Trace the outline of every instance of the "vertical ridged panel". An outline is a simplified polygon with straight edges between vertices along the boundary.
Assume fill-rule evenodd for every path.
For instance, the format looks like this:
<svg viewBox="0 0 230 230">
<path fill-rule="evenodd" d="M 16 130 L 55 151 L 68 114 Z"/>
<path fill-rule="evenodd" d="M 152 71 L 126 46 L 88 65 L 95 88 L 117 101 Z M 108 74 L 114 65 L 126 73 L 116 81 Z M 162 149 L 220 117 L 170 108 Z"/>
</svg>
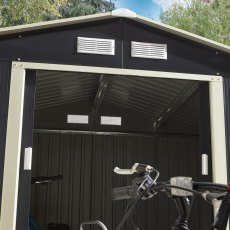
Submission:
<svg viewBox="0 0 230 230">
<path fill-rule="evenodd" d="M 230 128 L 229 130 L 230 124 L 230 79 L 229 77 L 225 77 L 223 78 L 224 88 L 224 93 L 225 111 L 225 127 L 227 127 L 226 130 L 226 142 L 227 158 L 228 176 L 228 184 L 230 181 Z"/>
<path fill-rule="evenodd" d="M 24 98 L 23 121 L 22 133 L 21 152 L 20 162 L 19 179 L 18 197 L 17 212 L 16 230 L 23 230 L 28 229 L 29 221 L 29 217 L 30 199 L 27 199 L 30 197 L 31 179 L 31 170 L 24 170 L 24 152 L 25 148 L 33 146 L 33 136 L 34 114 L 34 105 L 35 89 L 36 75 L 36 71 L 32 70 L 28 70 L 26 73 L 25 92 Z"/>
<path fill-rule="evenodd" d="M 11 67 L 11 62 L 1 61 L 0 62 L 0 207 L 1 207 L 2 188 L 3 180 L 4 163 L 5 155 L 5 146 L 6 138 L 7 120 L 8 112 L 9 92 L 10 87 Z M 1 209 L 0 208 L 0 213 L 1 213 Z"/>
<path fill-rule="evenodd" d="M 116 166 L 123 167 L 128 167 L 132 166 L 134 162 L 139 162 L 148 163 L 155 166 L 161 173 L 159 181 L 163 181 L 168 179 L 172 176 L 192 176 L 194 180 L 199 180 L 200 176 L 200 171 L 198 170 L 199 150 L 199 138 L 186 136 L 165 136 L 153 137 L 97 136 L 74 134 L 49 134 L 35 133 L 34 138 L 36 141 L 34 151 L 33 173 L 38 176 L 53 176 L 59 174 L 63 174 L 63 180 L 58 182 L 54 182 L 47 186 L 37 186 L 32 189 L 33 193 L 31 203 L 31 212 L 44 230 L 49 222 L 63 223 L 71 226 L 71 229 L 78 229 L 80 222 L 92 219 L 102 220 L 109 229 L 113 229 L 121 220 L 127 203 L 126 201 L 121 201 L 113 202 L 110 193 L 112 188 L 126 185 L 131 183 L 131 178 L 114 174 L 112 169 Z M 172 201 L 167 198 L 164 194 L 160 194 L 153 199 L 139 203 L 138 207 L 134 216 L 139 227 L 145 229 L 170 229 L 170 223 L 176 219 L 177 212 Z M 191 225 L 194 229 L 207 230 L 211 220 L 207 220 L 203 227 L 200 227 L 202 214 L 197 214 L 200 207 L 204 203 L 200 201 L 196 201 L 192 214 Z M 132 228 L 129 221 L 126 223 L 127 229 Z M 48 164 L 43 161 L 48 161 Z"/>
</svg>

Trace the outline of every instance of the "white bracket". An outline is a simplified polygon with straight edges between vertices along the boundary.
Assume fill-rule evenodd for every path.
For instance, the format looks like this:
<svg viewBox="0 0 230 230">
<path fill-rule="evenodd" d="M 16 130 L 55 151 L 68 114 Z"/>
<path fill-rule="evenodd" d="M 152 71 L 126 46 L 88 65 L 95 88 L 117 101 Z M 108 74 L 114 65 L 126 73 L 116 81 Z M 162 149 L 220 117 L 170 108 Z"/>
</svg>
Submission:
<svg viewBox="0 0 230 230">
<path fill-rule="evenodd" d="M 24 160 L 24 170 L 31 170 L 32 166 L 32 148 L 30 147 L 26 148 L 25 147 Z"/>
</svg>

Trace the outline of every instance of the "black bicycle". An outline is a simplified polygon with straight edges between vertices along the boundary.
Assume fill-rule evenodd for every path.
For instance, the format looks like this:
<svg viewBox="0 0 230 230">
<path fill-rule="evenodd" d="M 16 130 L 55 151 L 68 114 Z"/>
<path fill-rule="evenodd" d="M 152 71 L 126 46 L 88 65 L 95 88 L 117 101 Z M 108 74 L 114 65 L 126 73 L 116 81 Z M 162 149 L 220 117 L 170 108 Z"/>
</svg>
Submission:
<svg viewBox="0 0 230 230">
<path fill-rule="evenodd" d="M 136 205 L 140 200 L 152 198 L 160 192 L 166 193 L 168 197 L 174 201 L 179 213 L 178 217 L 171 227 L 171 230 L 189 230 L 188 220 L 192 206 L 193 201 L 195 196 L 200 196 L 206 201 L 212 204 L 217 200 L 221 200 L 221 204 L 211 227 L 210 229 L 225 230 L 227 225 L 230 209 L 230 186 L 226 185 L 206 182 L 195 182 L 189 177 L 174 177 L 166 182 L 156 182 L 159 176 L 159 172 L 151 166 L 137 163 L 135 163 L 131 169 L 119 169 L 117 166 L 114 170 L 115 173 L 123 175 L 137 174 L 136 178 L 132 180 L 132 184 L 129 186 L 113 189 L 112 194 L 113 200 L 132 199 L 126 210 L 123 218 L 115 230 L 120 230 L 124 224 L 128 217 L 132 217 L 132 214 Z M 132 218 L 132 222 L 134 229 L 138 229 Z M 156 177 L 152 178 L 149 174 L 154 172 Z"/>
</svg>

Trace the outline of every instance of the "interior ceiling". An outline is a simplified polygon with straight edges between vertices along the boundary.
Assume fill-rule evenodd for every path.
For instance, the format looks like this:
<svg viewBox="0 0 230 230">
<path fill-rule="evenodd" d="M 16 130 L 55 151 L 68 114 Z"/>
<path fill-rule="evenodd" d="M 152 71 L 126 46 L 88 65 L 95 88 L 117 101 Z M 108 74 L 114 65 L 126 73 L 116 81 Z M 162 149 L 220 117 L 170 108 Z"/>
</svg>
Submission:
<svg viewBox="0 0 230 230">
<path fill-rule="evenodd" d="M 188 128 L 192 126 L 198 128 L 198 107 L 196 92 L 198 88 L 198 82 L 194 81 L 184 80 L 166 79 L 143 77 L 123 76 L 81 73 L 46 71 L 37 71 L 36 94 L 36 98 L 35 105 L 36 109 L 48 108 L 63 104 L 75 102 L 85 102 L 90 103 L 93 107 L 97 109 L 103 101 L 111 103 L 124 108 L 128 108 L 136 111 L 140 111 L 154 120 L 156 128 L 160 125 L 164 124 L 166 120 Z"/>
</svg>

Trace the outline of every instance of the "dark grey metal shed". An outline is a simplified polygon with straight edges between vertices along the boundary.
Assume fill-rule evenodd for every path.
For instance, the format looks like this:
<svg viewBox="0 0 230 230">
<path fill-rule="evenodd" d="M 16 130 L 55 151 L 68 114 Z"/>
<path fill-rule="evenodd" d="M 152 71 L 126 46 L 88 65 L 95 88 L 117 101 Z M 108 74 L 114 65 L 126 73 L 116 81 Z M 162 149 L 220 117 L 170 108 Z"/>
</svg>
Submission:
<svg viewBox="0 0 230 230">
<path fill-rule="evenodd" d="M 68 223 L 72 229 L 77 229 L 81 221 L 92 219 L 102 219 L 110 229 L 119 223 L 126 203 L 112 203 L 110 196 L 111 188 L 127 184 L 127 179 L 114 176 L 112 171 L 115 166 L 130 167 L 135 161 L 152 164 L 161 171 L 161 180 L 165 180 L 172 176 L 184 175 L 202 181 L 226 182 L 229 178 L 228 170 L 230 145 L 229 138 L 229 126 L 230 114 L 229 105 L 230 47 L 209 40 L 195 35 L 142 17 L 123 9 L 107 13 L 1 29 L 0 34 L 0 160 L 0 198 L 1 210 L 0 229 L 24 230 L 28 227 L 29 213 L 35 217 L 44 230 L 48 222 Z M 145 228 L 167 229 L 175 215 L 175 210 L 163 195 L 141 206 L 136 215 L 137 222 Z M 191 220 L 192 228 L 206 230 L 212 220 L 212 209 L 200 201 L 196 201 Z M 31 176 L 57 175 L 63 173 L 63 181 L 55 183 L 47 187 L 30 187 Z M 201 175 L 201 154 L 207 154 L 209 158 L 209 175 Z M 32 170 L 25 168 L 24 157 L 31 150 L 27 147 L 33 147 Z"/>
</svg>

